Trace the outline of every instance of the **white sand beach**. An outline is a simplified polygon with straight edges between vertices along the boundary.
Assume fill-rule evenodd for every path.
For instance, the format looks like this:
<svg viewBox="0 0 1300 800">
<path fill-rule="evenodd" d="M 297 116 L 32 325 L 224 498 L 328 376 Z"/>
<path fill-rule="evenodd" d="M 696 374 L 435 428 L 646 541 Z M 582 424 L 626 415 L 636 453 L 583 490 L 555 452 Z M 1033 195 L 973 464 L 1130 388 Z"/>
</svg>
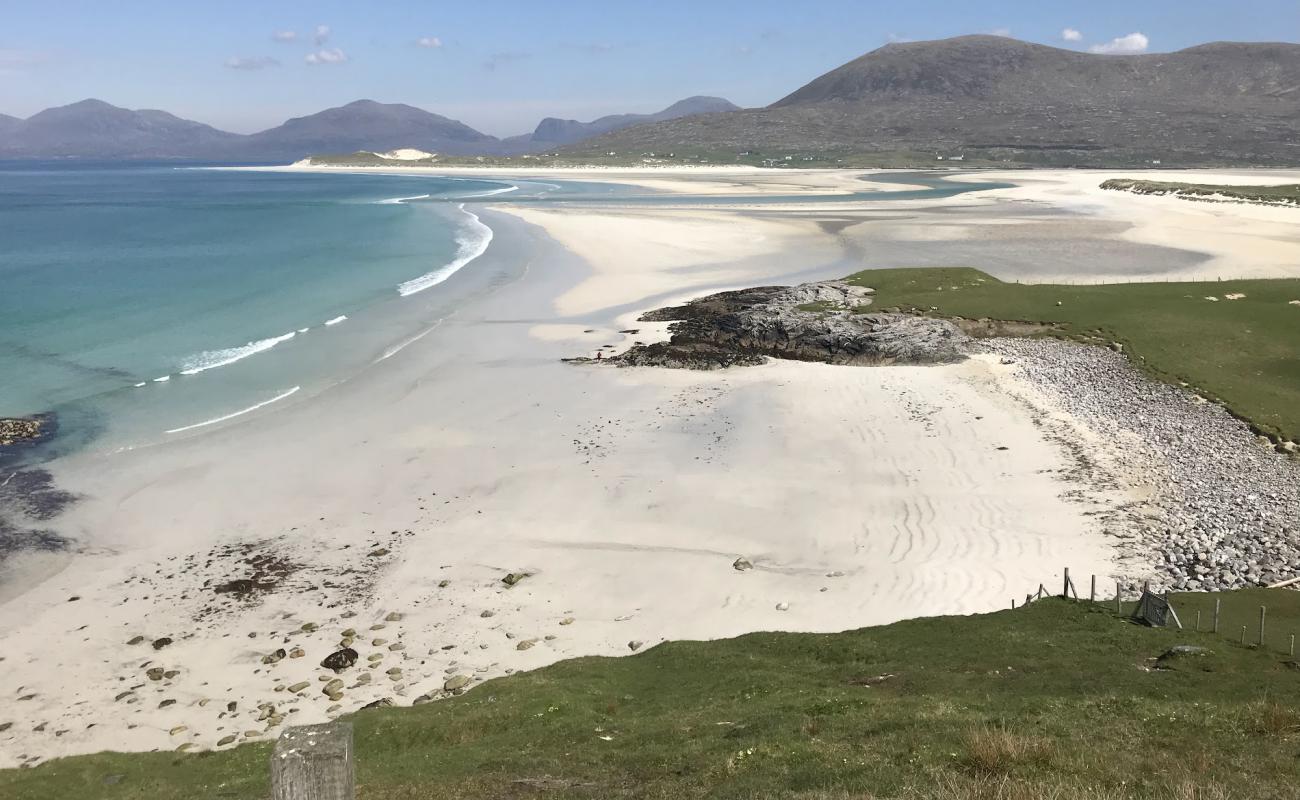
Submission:
<svg viewBox="0 0 1300 800">
<path fill-rule="evenodd" d="M 0 767 L 107 749 L 209 749 L 278 734 L 281 726 L 325 720 L 386 699 L 403 706 L 423 696 L 582 655 L 628 655 L 667 640 L 722 637 L 760 630 L 835 631 L 918 616 L 993 611 L 1062 576 L 1139 574 L 1142 564 L 1122 557 L 1095 512 L 1140 499 L 1137 485 L 1091 486 L 1075 478 L 1075 455 L 1045 435 L 1009 367 L 988 355 L 943 367 L 842 367 L 786 361 L 710 373 L 566 364 L 559 359 L 662 337 L 663 325 L 635 322 L 641 312 L 720 289 L 836 277 L 870 266 L 971 265 L 1010 280 L 1300 276 L 1300 211 L 1142 197 L 1090 188 L 1114 173 L 990 173 L 953 178 L 1015 182 L 1015 187 L 939 200 L 843 200 L 866 183 L 860 171 L 661 170 L 499 174 L 632 183 L 673 195 L 827 195 L 798 205 L 610 206 L 491 205 L 481 216 L 498 234 L 485 257 L 524 258 L 523 277 L 471 301 L 428 335 L 325 392 L 134 451 L 72 455 L 54 467 L 60 484 L 83 497 L 58 523 L 79 545 L 58 572 L 1 605 Z M 319 665 L 347 639 L 359 662 L 337 676 Z M 1295 181 L 1295 172 L 1253 177 Z"/>
</svg>

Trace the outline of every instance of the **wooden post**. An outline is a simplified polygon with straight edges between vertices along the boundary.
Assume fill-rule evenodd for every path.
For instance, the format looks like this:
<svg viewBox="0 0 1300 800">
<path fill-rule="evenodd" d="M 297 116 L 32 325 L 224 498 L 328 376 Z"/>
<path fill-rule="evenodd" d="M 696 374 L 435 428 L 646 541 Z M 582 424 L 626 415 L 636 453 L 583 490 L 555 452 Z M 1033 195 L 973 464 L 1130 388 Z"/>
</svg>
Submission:
<svg viewBox="0 0 1300 800">
<path fill-rule="evenodd" d="M 1046 595 L 1045 587 L 1040 583 L 1040 586 L 1038 588 L 1037 597 L 1040 599 Z"/>
<path fill-rule="evenodd" d="M 1198 633 L 1200 631 L 1201 621 L 1201 612 L 1198 608 L 1196 615 L 1195 629 Z"/>
<path fill-rule="evenodd" d="M 1116 615 L 1122 613 L 1121 598 L 1121 586 L 1119 580 L 1116 581 L 1115 604 Z"/>
<path fill-rule="evenodd" d="M 1265 632 L 1265 628 L 1266 606 L 1260 605 L 1259 628 L 1259 641 L 1258 643 L 1261 648 L 1264 646 Z"/>
<path fill-rule="evenodd" d="M 330 723 L 287 728 L 277 740 L 271 760 L 271 800 L 355 800 L 355 788 L 352 723 L 335 721 Z"/>
<path fill-rule="evenodd" d="M 1216 597 L 1215 601 L 1213 625 L 1213 633 L 1218 634 L 1220 630 L 1220 616 L 1221 598 Z"/>
<path fill-rule="evenodd" d="M 1240 644 L 1244 645 L 1246 640 L 1247 626 L 1243 625 L 1242 624 L 1241 629 Z"/>
<path fill-rule="evenodd" d="M 1016 606 L 1016 602 L 1015 598 L 1011 598 L 1011 610 L 1015 610 Z"/>
<path fill-rule="evenodd" d="M 1291 633 L 1290 638 L 1289 656 L 1294 657 L 1295 653 L 1295 635 Z"/>
<path fill-rule="evenodd" d="M 1068 599 L 1069 597 L 1070 583 L 1069 568 L 1065 566 L 1063 574 L 1064 574 L 1063 584 L 1062 599 Z"/>
<path fill-rule="evenodd" d="M 1094 573 L 1091 577 L 1090 599 L 1090 603 L 1095 603 L 1096 599 L 1096 577 Z"/>
<path fill-rule="evenodd" d="M 1182 631 L 1183 627 L 1181 621 L 1178 616 L 1174 605 L 1169 600 L 1168 594 L 1166 592 L 1165 600 L 1169 613 L 1172 617 L 1178 629 Z"/>
</svg>

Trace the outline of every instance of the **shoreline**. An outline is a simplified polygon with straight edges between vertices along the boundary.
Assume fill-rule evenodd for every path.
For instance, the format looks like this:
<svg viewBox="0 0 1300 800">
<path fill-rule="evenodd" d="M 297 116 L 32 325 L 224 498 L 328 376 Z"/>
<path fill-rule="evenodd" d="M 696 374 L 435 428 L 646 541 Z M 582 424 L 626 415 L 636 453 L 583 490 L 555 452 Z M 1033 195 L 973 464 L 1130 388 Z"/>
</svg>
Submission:
<svg viewBox="0 0 1300 800">
<path fill-rule="evenodd" d="M 477 266 L 511 262 L 511 275 L 473 295 L 445 322 L 363 373 L 292 406 L 137 452 L 92 456 L 60 468 L 69 489 L 87 497 L 64 518 L 80 549 L 59 573 L 0 607 L 6 648 L 4 689 L 17 699 L 0 717 L 0 763 L 8 766 L 101 749 L 210 749 L 277 734 L 281 725 L 321 721 L 385 699 L 402 705 L 573 656 L 624 655 L 666 639 L 712 639 L 758 630 L 831 631 L 919 616 L 992 610 L 1069 568 L 1077 574 L 1141 573 L 1141 560 L 1117 550 L 1094 511 L 1127 507 L 1141 489 L 1080 481 L 1071 454 L 1049 439 L 1008 389 L 1014 370 L 990 355 L 943 367 L 845 367 L 784 361 L 708 374 L 645 368 L 592 369 L 560 363 L 562 357 L 662 338 L 662 327 L 632 321 L 650 308 L 725 289 L 844 276 L 892 235 L 948 225 L 993 237 L 1005 269 L 1015 269 L 1025 226 L 1066 224 L 1006 196 L 1020 190 L 843 211 L 834 201 L 799 209 L 554 209 L 501 203 L 484 209 L 497 236 Z M 349 639 L 360 659 L 329 695 L 321 662 Z M 898 238 L 900 252 L 932 244 L 935 259 L 978 243 L 941 229 L 935 239 Z M 1085 218 L 1069 219 L 1098 240 L 1123 233 Z"/>
</svg>

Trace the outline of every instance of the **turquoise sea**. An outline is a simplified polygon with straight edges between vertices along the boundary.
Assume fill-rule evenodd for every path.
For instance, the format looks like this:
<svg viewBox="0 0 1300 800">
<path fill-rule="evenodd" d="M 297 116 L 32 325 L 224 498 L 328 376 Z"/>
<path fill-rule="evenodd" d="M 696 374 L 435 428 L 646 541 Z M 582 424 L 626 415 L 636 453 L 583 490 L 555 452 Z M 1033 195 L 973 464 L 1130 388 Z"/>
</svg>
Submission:
<svg viewBox="0 0 1300 800">
<path fill-rule="evenodd" d="M 31 164 L 0 164 L 0 417 L 56 411 L 64 447 L 92 440 L 114 446 L 181 433 L 335 379 L 357 365 L 369 363 L 440 317 L 439 287 L 488 248 L 493 232 L 478 219 L 471 202 L 507 192 L 517 196 L 545 195 L 557 185 L 431 177 L 255 172 L 152 166 Z"/>
<path fill-rule="evenodd" d="M 552 203 L 715 203 L 730 200 L 756 205 L 798 202 L 804 197 L 667 196 L 610 184 L 415 176 L 231 170 L 169 164 L 0 163 L 0 417 L 54 412 L 59 433 L 38 455 L 47 458 L 89 445 L 110 450 L 191 434 L 276 403 L 304 398 L 384 358 L 446 319 L 475 278 L 474 261 L 488 250 L 494 233 L 479 217 L 483 206 L 499 200 Z M 901 175 L 884 179 L 926 187 L 861 193 L 863 200 L 940 198 L 982 187 L 944 181 L 941 176 Z"/>
</svg>

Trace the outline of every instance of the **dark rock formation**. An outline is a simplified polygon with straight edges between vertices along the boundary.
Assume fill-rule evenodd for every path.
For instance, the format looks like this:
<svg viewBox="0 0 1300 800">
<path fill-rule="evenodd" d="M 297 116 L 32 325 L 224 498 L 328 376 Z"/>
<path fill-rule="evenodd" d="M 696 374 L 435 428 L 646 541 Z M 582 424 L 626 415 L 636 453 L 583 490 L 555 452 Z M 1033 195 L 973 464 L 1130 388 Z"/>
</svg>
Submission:
<svg viewBox="0 0 1300 800">
<path fill-rule="evenodd" d="M 343 648 L 327 656 L 321 661 L 321 667 L 332 670 L 337 673 L 342 671 L 354 665 L 358 659 L 358 655 L 357 651 L 351 648 Z"/>
<path fill-rule="evenodd" d="M 655 310 L 642 316 L 641 321 L 671 321 L 669 342 L 639 345 L 607 361 L 622 366 L 659 366 L 675 368 L 708 369 L 761 364 L 766 356 L 798 360 L 857 365 L 950 363 L 964 359 L 962 349 L 968 338 L 950 321 L 900 314 L 864 314 L 859 311 L 870 303 L 873 290 L 833 280 L 790 287 L 764 287 L 713 294 L 678 307 Z"/>
</svg>

